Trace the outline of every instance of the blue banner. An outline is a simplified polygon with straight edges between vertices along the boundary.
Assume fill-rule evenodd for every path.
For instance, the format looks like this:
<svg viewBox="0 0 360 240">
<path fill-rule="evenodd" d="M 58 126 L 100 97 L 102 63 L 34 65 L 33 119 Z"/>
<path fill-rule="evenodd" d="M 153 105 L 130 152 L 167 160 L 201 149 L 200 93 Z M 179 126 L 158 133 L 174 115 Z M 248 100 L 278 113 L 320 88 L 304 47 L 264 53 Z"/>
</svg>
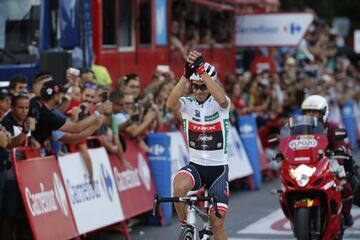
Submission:
<svg viewBox="0 0 360 240">
<path fill-rule="evenodd" d="M 61 33 L 60 46 L 63 48 L 67 49 L 71 49 L 76 46 L 78 45 L 78 38 L 79 34 L 78 23 L 79 25 L 77 18 L 80 14 L 76 12 L 76 1 L 74 0 L 70 0 L 66 1 L 59 1 L 60 7 L 60 17 L 61 23 L 60 21 Z"/>
<path fill-rule="evenodd" d="M 171 190 L 171 170 L 170 151 L 169 153 L 170 145 L 170 138 L 167 134 L 163 133 L 156 133 L 147 135 L 147 143 L 150 149 L 148 155 L 150 163 L 150 167 L 155 181 L 155 185 L 158 193 L 160 197 L 169 197 L 172 195 Z M 172 215 L 172 203 L 161 203 L 161 211 L 164 222 L 167 226 L 170 222 Z M 150 223 L 154 223 L 151 220 Z"/>
<path fill-rule="evenodd" d="M 167 43 L 167 1 L 165 0 L 156 0 L 156 15 L 155 13 L 156 19 L 156 45 L 166 45 Z"/>
<path fill-rule="evenodd" d="M 237 118 L 237 123 L 241 139 L 248 157 L 250 161 L 253 171 L 253 175 L 252 176 L 256 189 L 260 189 L 262 183 L 262 179 L 259 152 L 257 142 L 257 133 L 256 118 L 251 115 L 247 115 L 245 116 L 241 116 Z"/>
<path fill-rule="evenodd" d="M 343 122 L 347 131 L 348 135 L 352 148 L 353 151 L 356 151 L 358 149 L 357 142 L 357 131 L 355 119 L 354 110 L 354 104 L 352 101 L 348 101 L 342 108 L 341 110 Z"/>
</svg>

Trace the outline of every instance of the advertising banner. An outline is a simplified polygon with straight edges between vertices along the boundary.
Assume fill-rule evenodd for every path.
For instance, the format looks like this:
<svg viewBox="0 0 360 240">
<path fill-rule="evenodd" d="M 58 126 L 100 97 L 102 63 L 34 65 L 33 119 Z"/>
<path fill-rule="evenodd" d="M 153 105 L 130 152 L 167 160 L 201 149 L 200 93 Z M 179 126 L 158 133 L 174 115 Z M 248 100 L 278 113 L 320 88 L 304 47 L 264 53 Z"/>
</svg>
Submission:
<svg viewBox="0 0 360 240">
<path fill-rule="evenodd" d="M 34 239 L 69 239 L 77 236 L 77 233 L 69 203 L 66 194 L 64 185 L 61 176 L 60 170 L 57 164 L 55 157 L 36 158 L 16 162 L 15 167 L 19 187 L 30 224 L 34 235 Z"/>
<path fill-rule="evenodd" d="M 171 164 L 171 179 L 173 179 L 178 171 L 183 167 L 189 163 L 189 154 L 186 143 L 184 135 L 179 131 L 174 131 L 176 132 L 171 132 L 166 134 L 170 137 L 170 147 L 169 151 Z"/>
<path fill-rule="evenodd" d="M 237 47 L 238 46 L 295 46 L 299 44 L 305 33 L 312 22 L 314 17 L 311 13 L 278 13 L 274 14 L 253 14 L 236 16 L 235 33 L 235 39 Z"/>
<path fill-rule="evenodd" d="M 109 156 L 117 188 L 123 208 L 123 212 L 125 219 L 127 219 L 151 210 L 153 206 L 153 204 L 155 189 L 147 157 L 143 151 L 139 146 L 137 140 L 127 139 L 126 142 L 127 146 L 127 150 L 125 153 L 126 160 L 129 161 L 133 169 L 126 169 L 113 154 Z"/>
<path fill-rule="evenodd" d="M 259 149 L 257 143 L 257 128 L 255 118 L 251 115 L 244 115 L 246 116 L 241 116 L 237 118 L 240 137 L 244 146 L 246 152 L 251 164 L 253 171 L 253 178 L 256 190 L 260 188 L 262 184 L 261 166 L 260 162 Z"/>
<path fill-rule="evenodd" d="M 80 153 L 74 153 L 59 157 L 59 164 L 64 180 L 77 228 L 80 234 L 95 230 L 124 220 L 124 217 L 119 198 L 114 177 L 113 176 L 108 156 L 105 149 L 102 146 L 101 148 L 89 149 L 93 170 L 94 180 L 94 185 L 90 184 L 86 167 L 81 157 Z"/>
<path fill-rule="evenodd" d="M 359 30 L 355 30 L 354 33 L 354 52 L 358 54 L 360 54 L 360 30 L 358 29 Z"/>
<path fill-rule="evenodd" d="M 355 117 L 354 112 L 354 104 L 352 101 L 348 101 L 341 109 L 342 113 L 343 122 L 347 131 L 348 135 L 352 148 L 353 151 L 357 151 L 357 133 Z"/>
<path fill-rule="evenodd" d="M 165 0 L 156 0 L 156 15 L 155 13 L 156 19 L 156 45 L 160 46 L 161 45 L 166 45 L 167 43 L 167 1 Z"/>
<path fill-rule="evenodd" d="M 235 127 L 232 126 L 230 129 L 229 148 L 228 158 L 229 164 L 229 181 L 230 181 L 248 176 L 252 174 L 253 174 L 253 170 L 239 135 Z"/>
<path fill-rule="evenodd" d="M 170 137 L 165 133 L 153 133 L 148 135 L 147 139 L 147 143 L 150 149 L 148 156 L 149 157 L 151 170 L 153 174 L 156 188 L 158 193 L 160 197 L 168 197 L 172 195 L 171 188 L 171 170 L 170 151 L 169 153 L 170 145 Z M 172 216 L 172 203 L 163 203 L 159 206 L 161 206 L 162 215 L 164 224 L 170 224 Z"/>
</svg>

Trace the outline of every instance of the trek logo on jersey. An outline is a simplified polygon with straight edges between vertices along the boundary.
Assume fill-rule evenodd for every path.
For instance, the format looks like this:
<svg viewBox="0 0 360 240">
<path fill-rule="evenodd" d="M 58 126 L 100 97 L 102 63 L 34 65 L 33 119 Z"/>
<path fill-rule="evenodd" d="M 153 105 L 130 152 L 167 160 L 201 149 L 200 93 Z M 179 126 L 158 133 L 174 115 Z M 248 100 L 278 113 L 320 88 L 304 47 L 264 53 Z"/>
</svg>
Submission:
<svg viewBox="0 0 360 240">
<path fill-rule="evenodd" d="M 201 150 L 205 150 L 209 151 L 214 150 L 218 150 L 223 149 L 223 133 L 221 125 L 221 123 L 219 122 L 212 124 L 204 124 L 206 125 L 195 124 L 190 122 L 189 125 L 188 129 L 189 143 L 189 147 L 194 149 Z"/>
<path fill-rule="evenodd" d="M 218 121 L 217 123 L 211 124 L 200 125 L 200 124 L 189 123 L 189 131 L 202 132 L 215 132 L 220 131 L 222 130 L 220 121 L 219 123 Z"/>
</svg>

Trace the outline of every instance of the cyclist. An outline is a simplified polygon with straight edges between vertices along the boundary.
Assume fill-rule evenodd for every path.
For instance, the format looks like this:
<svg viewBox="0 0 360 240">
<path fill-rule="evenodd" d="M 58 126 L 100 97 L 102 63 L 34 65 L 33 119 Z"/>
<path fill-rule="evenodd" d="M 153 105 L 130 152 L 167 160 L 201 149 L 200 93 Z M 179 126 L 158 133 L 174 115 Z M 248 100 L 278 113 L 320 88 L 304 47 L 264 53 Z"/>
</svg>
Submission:
<svg viewBox="0 0 360 240">
<path fill-rule="evenodd" d="M 220 240 L 228 238 L 224 227 L 224 219 L 228 206 L 228 173 L 227 148 L 229 128 L 229 118 L 230 100 L 226 95 L 222 87 L 216 82 L 217 78 L 217 74 L 213 66 L 205 62 L 200 53 L 196 51 L 191 51 L 185 63 L 184 73 L 170 94 L 167 100 L 167 106 L 174 111 L 178 111 L 182 114 L 185 132 L 187 137 L 190 155 L 190 164 L 179 170 L 173 181 L 174 197 L 185 196 L 191 190 L 197 190 L 204 186 L 209 190 L 209 194 L 214 194 L 217 198 L 219 203 L 218 208 L 222 218 L 217 218 L 214 214 L 213 208 L 210 206 L 210 220 L 211 226 L 215 239 Z M 186 212 L 185 205 L 178 203 L 174 205 L 180 220 L 181 226 L 186 226 Z M 189 80 L 193 90 L 193 96 L 189 97 L 181 97 L 184 89 Z"/>
<path fill-rule="evenodd" d="M 351 155 L 351 147 L 343 140 L 338 140 L 334 138 L 334 130 L 340 126 L 334 123 L 327 122 L 327 118 L 329 114 L 328 104 L 325 98 L 319 95 L 311 95 L 304 100 L 301 106 L 301 109 L 304 115 L 307 115 L 315 117 L 324 123 L 327 131 L 328 139 L 329 143 L 327 148 L 332 154 L 339 164 L 342 169 L 343 174 L 339 174 L 339 178 L 346 178 L 347 182 L 343 187 L 342 193 L 343 201 L 344 199 L 342 212 L 344 216 L 344 225 L 348 227 L 353 226 L 353 218 L 351 214 L 352 200 L 352 188 L 350 183 L 351 177 L 353 170 L 353 163 Z"/>
</svg>

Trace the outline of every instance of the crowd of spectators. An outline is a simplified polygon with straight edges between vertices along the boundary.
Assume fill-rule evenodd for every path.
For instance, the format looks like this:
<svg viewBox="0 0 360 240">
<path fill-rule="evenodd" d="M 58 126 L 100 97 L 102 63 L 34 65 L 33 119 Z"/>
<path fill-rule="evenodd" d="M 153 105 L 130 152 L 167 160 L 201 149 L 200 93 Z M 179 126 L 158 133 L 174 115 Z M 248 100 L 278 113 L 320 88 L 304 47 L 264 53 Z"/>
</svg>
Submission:
<svg viewBox="0 0 360 240">
<path fill-rule="evenodd" d="M 180 52 L 183 58 L 186 59 L 187 53 L 198 48 L 200 46 L 212 46 L 216 44 L 231 44 L 232 40 L 232 22 L 231 20 L 233 16 L 230 11 L 218 11 L 206 6 L 193 3 L 189 1 L 173 1 L 172 3 L 173 13 L 171 27 L 170 32 L 171 30 L 170 40 L 172 47 Z"/>
<path fill-rule="evenodd" d="M 132 168 L 131 164 L 125 159 L 126 139 L 135 137 L 144 151 L 148 151 L 146 137 L 148 133 L 163 131 L 167 132 L 182 129 L 182 117 L 166 108 L 166 99 L 177 81 L 173 72 L 159 68 L 155 70 L 150 82 L 145 88 L 141 90 L 141 80 L 136 73 L 129 73 L 112 84 L 106 71 L 102 67 L 95 66 L 102 69 L 100 74 L 90 69 L 82 69 L 79 74 L 70 69 L 66 70 L 67 82 L 64 86 L 55 81 L 50 72 L 40 72 L 31 79 L 31 89 L 25 76 L 16 75 L 11 78 L 7 92 L 0 92 L 0 156 L 1 160 L 0 191 L 1 220 L 0 225 L 1 236 L 11 235 L 16 221 L 20 199 L 10 159 L 9 150 L 14 147 L 29 145 L 36 148 L 44 147 L 43 154 L 53 150 L 58 156 L 75 150 L 80 152 L 88 172 L 90 183 L 93 177 L 91 162 L 87 149 L 86 138 L 92 135 L 97 135 L 108 152 L 115 155 L 126 168 Z M 253 74 L 248 71 L 221 79 L 228 95 L 232 100 L 231 113 L 230 117 L 232 124 L 236 124 L 236 116 L 252 114 L 256 117 L 260 136 L 270 161 L 274 152 L 265 140 L 269 134 L 277 133 L 289 115 L 298 113 L 303 99 L 311 94 L 318 94 L 326 97 L 330 106 L 330 121 L 341 122 L 340 108 L 349 101 L 353 101 L 360 120 L 360 64 L 349 60 L 346 55 L 342 54 L 329 25 L 315 22 L 297 48 L 284 48 L 272 49 L 271 53 L 277 65 L 277 71 L 272 73 L 269 68 Z M 178 45 L 184 55 L 203 41 L 208 44 L 215 40 L 201 39 L 196 24 L 186 26 L 188 34 L 181 33 L 183 14 L 172 22 L 172 44 Z M 184 95 L 190 95 L 192 90 L 189 84 L 184 90 Z M 183 44 L 184 35 L 187 41 Z M 269 49 L 262 49 L 265 53 Z"/>
</svg>

